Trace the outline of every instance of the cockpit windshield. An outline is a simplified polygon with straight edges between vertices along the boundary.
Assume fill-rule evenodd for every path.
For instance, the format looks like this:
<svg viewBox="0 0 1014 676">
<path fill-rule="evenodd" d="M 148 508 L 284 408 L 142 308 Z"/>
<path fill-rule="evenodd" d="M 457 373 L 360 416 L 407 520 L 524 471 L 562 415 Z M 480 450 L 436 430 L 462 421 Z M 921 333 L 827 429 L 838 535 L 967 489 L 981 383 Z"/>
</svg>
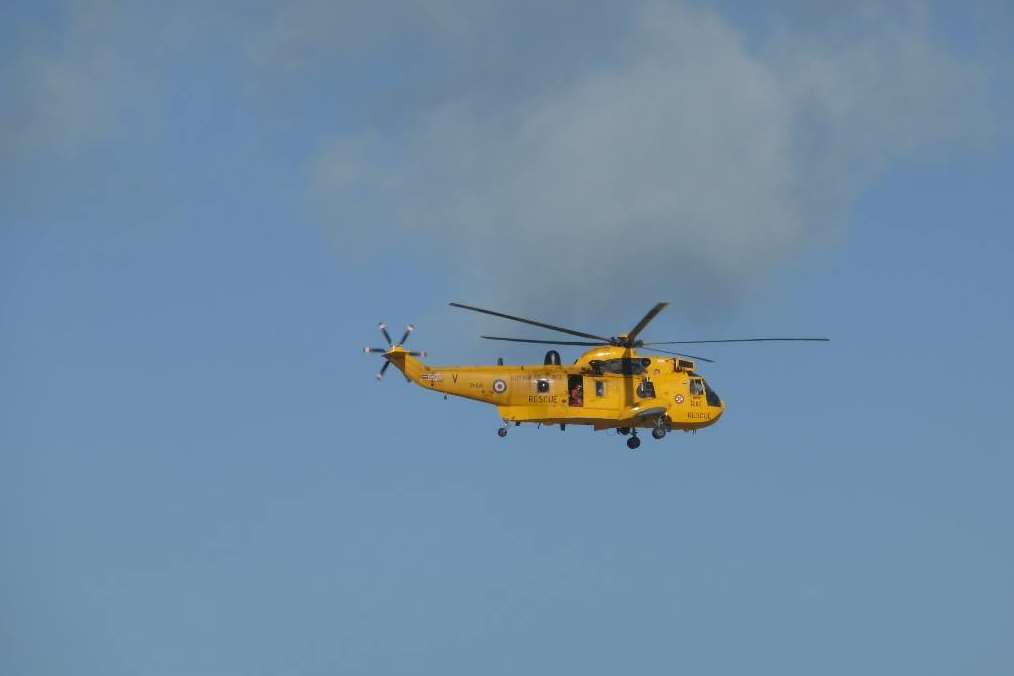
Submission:
<svg viewBox="0 0 1014 676">
<path fill-rule="evenodd" d="M 721 400 L 715 391 L 704 380 L 704 384 L 707 404 L 714 407 L 720 407 L 722 404 Z"/>
</svg>

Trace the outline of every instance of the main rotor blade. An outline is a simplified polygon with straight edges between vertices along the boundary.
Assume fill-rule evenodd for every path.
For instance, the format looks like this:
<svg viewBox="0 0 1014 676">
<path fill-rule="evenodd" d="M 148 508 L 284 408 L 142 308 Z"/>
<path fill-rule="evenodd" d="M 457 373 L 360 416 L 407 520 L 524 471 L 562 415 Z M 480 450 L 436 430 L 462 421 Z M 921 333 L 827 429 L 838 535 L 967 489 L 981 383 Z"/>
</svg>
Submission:
<svg viewBox="0 0 1014 676">
<path fill-rule="evenodd" d="M 654 306 L 628 334 L 627 339 L 630 343 L 634 342 L 637 336 L 669 303 L 661 302 Z"/>
<path fill-rule="evenodd" d="M 642 344 L 647 345 L 700 344 L 713 343 L 731 343 L 754 342 L 830 342 L 829 338 L 818 337 L 814 338 L 810 337 L 788 337 L 768 338 L 763 338 L 727 339 L 705 340 L 673 341 L 667 341 L 647 342 Z"/>
<path fill-rule="evenodd" d="M 642 347 L 643 348 L 637 348 L 641 351 L 657 352 L 677 356 L 689 357 L 689 358 L 709 363 L 715 363 L 714 360 L 702 357 L 679 352 L 674 352 L 650 347 L 646 348 Z"/>
<path fill-rule="evenodd" d="M 604 344 L 613 344 L 613 339 L 556 326 L 549 324 L 523 318 L 476 307 L 452 302 L 450 306 L 461 308 L 524 323 L 535 326 L 572 335 L 579 337 L 592 339 L 600 341 Z"/>
<path fill-rule="evenodd" d="M 531 343 L 553 345 L 597 346 L 606 346 L 610 343 L 579 341 L 563 341 L 549 340 L 527 339 L 487 336 L 479 336 L 484 339 L 524 343 Z"/>
</svg>

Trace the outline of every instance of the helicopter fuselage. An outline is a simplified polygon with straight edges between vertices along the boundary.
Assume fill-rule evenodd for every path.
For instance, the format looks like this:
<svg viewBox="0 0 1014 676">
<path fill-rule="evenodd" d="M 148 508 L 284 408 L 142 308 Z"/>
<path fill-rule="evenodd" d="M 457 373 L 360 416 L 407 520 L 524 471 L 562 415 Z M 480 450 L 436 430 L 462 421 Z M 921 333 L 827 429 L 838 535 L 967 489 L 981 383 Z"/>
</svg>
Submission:
<svg viewBox="0 0 1014 676">
<path fill-rule="evenodd" d="M 551 363 L 528 365 L 432 366 L 422 363 L 396 344 L 384 355 L 413 382 L 425 389 L 495 405 L 505 423 L 579 424 L 592 426 L 597 430 L 613 428 L 656 428 L 662 425 L 669 429 L 695 430 L 714 424 L 724 412 L 725 405 L 702 377 L 694 372 L 694 362 L 680 357 L 668 358 L 639 355 L 635 349 L 605 346 L 586 351 L 572 366 Z"/>
</svg>

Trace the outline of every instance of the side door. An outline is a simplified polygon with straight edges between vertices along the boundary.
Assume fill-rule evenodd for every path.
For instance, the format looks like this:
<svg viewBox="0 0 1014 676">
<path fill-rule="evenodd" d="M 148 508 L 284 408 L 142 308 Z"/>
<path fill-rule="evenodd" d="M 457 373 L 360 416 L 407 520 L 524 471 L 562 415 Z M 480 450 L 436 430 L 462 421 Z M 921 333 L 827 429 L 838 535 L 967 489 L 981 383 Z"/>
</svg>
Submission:
<svg viewBox="0 0 1014 676">
<path fill-rule="evenodd" d="M 607 412 L 611 416 L 619 409 L 623 383 L 623 378 L 607 375 L 586 375 L 584 379 L 584 405 L 586 409 L 592 409 L 598 412 Z"/>
<path fill-rule="evenodd" d="M 584 407 L 585 401 L 584 376 L 577 374 L 569 374 L 567 378 L 568 384 L 568 406 L 575 408 L 579 408 Z"/>
</svg>

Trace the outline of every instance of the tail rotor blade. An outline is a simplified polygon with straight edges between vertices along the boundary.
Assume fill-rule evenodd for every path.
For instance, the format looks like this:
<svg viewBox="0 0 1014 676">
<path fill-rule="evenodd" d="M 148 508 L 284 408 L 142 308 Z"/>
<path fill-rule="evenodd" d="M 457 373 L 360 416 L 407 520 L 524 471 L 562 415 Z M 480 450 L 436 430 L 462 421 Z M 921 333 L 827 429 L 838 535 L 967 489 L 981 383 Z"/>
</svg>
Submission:
<svg viewBox="0 0 1014 676">
<path fill-rule="evenodd" d="M 398 343 L 393 342 L 387 326 L 384 322 L 380 322 L 377 327 L 389 345 L 385 348 L 368 346 L 363 348 L 364 352 L 370 354 L 379 354 L 383 356 L 384 362 L 376 376 L 377 381 L 381 381 L 386 373 L 391 364 L 391 360 L 392 356 L 397 355 L 425 358 L 428 353 L 421 351 L 410 351 L 404 350 L 402 346 L 408 338 L 415 330 L 415 325 L 408 324 L 403 335 Z M 406 374 L 406 379 L 410 381 Z"/>
<path fill-rule="evenodd" d="M 408 324 L 402 337 L 398 344 L 403 345 L 407 339 L 415 329 L 414 325 Z"/>
</svg>

